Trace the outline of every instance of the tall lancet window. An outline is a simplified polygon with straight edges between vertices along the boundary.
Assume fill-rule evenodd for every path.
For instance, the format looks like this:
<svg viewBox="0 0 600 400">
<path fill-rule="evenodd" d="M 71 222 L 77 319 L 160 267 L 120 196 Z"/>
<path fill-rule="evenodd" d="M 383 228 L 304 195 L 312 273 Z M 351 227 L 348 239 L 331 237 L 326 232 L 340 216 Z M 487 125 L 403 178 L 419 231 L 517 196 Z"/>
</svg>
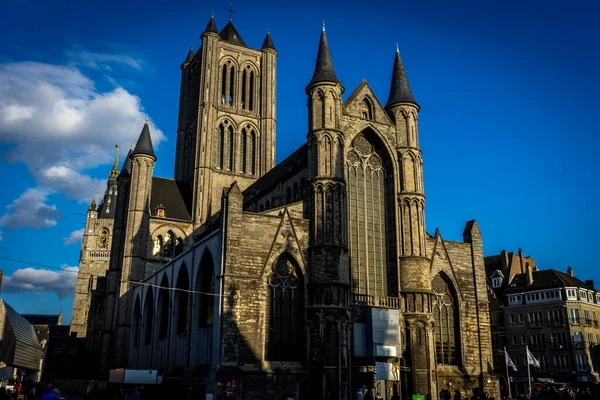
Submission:
<svg viewBox="0 0 600 400">
<path fill-rule="evenodd" d="M 348 181 L 349 233 L 349 243 L 352 265 L 353 293 L 377 296 L 398 296 L 395 243 L 394 210 L 394 192 L 391 161 L 379 140 L 373 132 L 366 131 L 356 136 L 346 154 L 346 165 Z"/>
<path fill-rule="evenodd" d="M 459 325 L 458 311 L 456 294 L 451 283 L 444 277 L 439 274 L 434 277 L 432 282 L 433 300 L 433 306 L 435 325 L 436 358 L 438 364 L 451 365 L 458 365 L 460 361 L 460 344 L 458 338 L 460 337 L 458 333 Z"/>
<path fill-rule="evenodd" d="M 249 171 L 250 175 L 255 173 L 256 159 L 256 135 L 253 129 L 250 134 L 249 154 L 250 156 Z"/>
<path fill-rule="evenodd" d="M 233 170 L 233 165 L 234 143 L 234 134 L 233 127 L 230 125 L 228 129 L 227 142 L 227 156 L 226 158 L 227 164 L 226 166 L 229 171 Z"/>
<path fill-rule="evenodd" d="M 241 133 L 240 140 L 240 170 L 243 174 L 247 172 L 247 132 L 245 128 L 243 128 Z"/>
<path fill-rule="evenodd" d="M 301 361 L 303 357 L 303 336 L 304 332 L 303 313 L 303 294 L 304 286 L 302 272 L 290 256 L 284 253 L 275 263 L 268 278 L 267 321 L 266 359 L 273 361 Z"/>
<path fill-rule="evenodd" d="M 218 129 L 217 142 L 217 152 L 216 156 L 217 162 L 217 168 L 222 169 L 223 169 L 224 163 L 224 143 L 225 135 L 224 128 L 223 124 L 220 124 Z"/>
</svg>

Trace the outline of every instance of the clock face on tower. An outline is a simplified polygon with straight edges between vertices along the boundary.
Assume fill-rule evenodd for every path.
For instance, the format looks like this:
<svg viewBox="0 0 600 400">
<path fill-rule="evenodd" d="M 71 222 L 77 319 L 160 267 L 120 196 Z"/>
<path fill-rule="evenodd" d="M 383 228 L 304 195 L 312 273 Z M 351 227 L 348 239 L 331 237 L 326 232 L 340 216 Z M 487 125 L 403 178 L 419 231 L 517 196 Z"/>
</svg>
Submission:
<svg viewBox="0 0 600 400">
<path fill-rule="evenodd" d="M 102 248 L 106 248 L 108 246 L 109 232 L 107 228 L 102 228 L 102 229 L 99 233 L 97 239 L 97 243 L 98 247 Z"/>
</svg>

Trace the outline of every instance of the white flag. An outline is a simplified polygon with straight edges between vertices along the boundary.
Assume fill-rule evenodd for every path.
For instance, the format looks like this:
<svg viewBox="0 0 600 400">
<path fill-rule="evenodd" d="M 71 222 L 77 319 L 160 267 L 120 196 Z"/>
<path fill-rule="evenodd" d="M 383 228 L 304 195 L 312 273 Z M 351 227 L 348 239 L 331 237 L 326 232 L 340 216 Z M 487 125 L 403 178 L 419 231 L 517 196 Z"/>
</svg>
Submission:
<svg viewBox="0 0 600 400">
<path fill-rule="evenodd" d="M 511 368 L 515 371 L 517 371 L 517 368 L 512 360 L 506 350 L 505 351 L 505 357 L 506 363 L 508 367 L 513 367 Z"/>
<path fill-rule="evenodd" d="M 527 350 L 527 360 L 528 364 L 538 368 L 540 367 L 540 363 L 529 350 L 528 348 Z"/>
</svg>

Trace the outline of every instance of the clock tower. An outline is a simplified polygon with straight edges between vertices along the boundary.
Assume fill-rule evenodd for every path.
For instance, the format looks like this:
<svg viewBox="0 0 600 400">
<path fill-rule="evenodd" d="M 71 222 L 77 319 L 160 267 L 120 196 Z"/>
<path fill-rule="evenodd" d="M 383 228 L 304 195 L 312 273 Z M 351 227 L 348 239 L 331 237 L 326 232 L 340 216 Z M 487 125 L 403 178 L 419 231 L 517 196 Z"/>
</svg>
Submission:
<svg viewBox="0 0 600 400">
<path fill-rule="evenodd" d="M 86 337 L 88 318 L 92 294 L 96 287 L 98 277 L 104 277 L 109 265 L 113 232 L 117 193 L 118 161 L 119 144 L 117 145 L 114 161 L 107 183 L 107 188 L 98 206 L 95 194 L 86 215 L 86 219 L 80 254 L 79 271 L 76 286 L 71 324 L 71 333 L 76 333 L 79 338 Z"/>
</svg>

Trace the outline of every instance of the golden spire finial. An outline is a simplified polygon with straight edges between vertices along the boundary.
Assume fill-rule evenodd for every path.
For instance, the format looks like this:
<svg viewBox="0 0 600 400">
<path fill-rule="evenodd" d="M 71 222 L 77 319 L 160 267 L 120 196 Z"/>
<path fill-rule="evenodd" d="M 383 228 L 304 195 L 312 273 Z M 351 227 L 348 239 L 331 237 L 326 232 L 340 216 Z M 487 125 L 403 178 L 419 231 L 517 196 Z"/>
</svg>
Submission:
<svg viewBox="0 0 600 400">
<path fill-rule="evenodd" d="M 146 116 L 145 119 L 146 124 L 147 124 L 149 120 L 148 116 Z"/>
</svg>

